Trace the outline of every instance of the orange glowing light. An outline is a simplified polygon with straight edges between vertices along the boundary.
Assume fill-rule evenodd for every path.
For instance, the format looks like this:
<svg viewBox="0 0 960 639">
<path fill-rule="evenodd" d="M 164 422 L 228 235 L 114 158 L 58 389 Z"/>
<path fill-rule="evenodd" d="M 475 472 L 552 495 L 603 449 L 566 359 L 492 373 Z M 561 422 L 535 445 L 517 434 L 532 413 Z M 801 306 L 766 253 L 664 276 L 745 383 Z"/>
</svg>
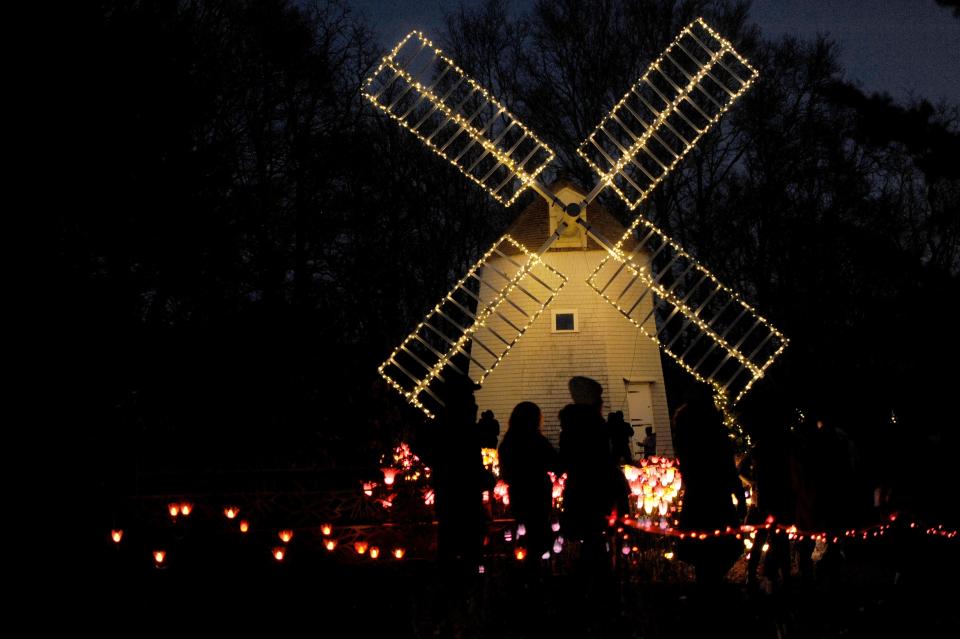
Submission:
<svg viewBox="0 0 960 639">
<path fill-rule="evenodd" d="M 162 550 L 156 550 L 153 552 L 153 556 L 155 563 L 159 565 L 164 563 L 166 556 L 166 551 Z"/>
<path fill-rule="evenodd" d="M 527 554 L 526 550 L 523 548 L 517 548 L 515 551 L 515 556 L 517 560 L 524 560 Z"/>
<path fill-rule="evenodd" d="M 392 486 L 394 483 L 399 470 L 395 468 L 389 467 L 385 467 L 381 469 L 383 473 L 384 477 L 384 484 L 387 486 Z"/>
<path fill-rule="evenodd" d="M 332 551 L 336 548 L 337 542 L 335 541 L 337 540 L 329 539 L 325 541 L 325 547 L 328 551 Z"/>
<path fill-rule="evenodd" d="M 369 548 L 369 555 L 371 559 L 376 559 L 379 557 L 380 551 L 378 547 L 374 546 Z"/>
<path fill-rule="evenodd" d="M 180 504 L 180 513 L 184 516 L 189 516 L 193 509 L 193 503 L 186 501 Z"/>
<path fill-rule="evenodd" d="M 282 561 L 285 557 L 285 547 L 277 547 L 273 549 L 272 553 L 276 561 Z"/>
<path fill-rule="evenodd" d="M 224 509 L 224 514 L 227 518 L 232 520 L 236 517 L 239 512 L 239 510 L 237 507 L 229 506 Z"/>
<path fill-rule="evenodd" d="M 249 522 L 246 520 L 241 520 L 239 524 L 239 528 L 242 534 L 243 533 L 247 533 L 249 530 Z"/>
<path fill-rule="evenodd" d="M 321 525 L 321 532 L 323 536 L 330 536 L 332 533 L 332 525 L 330 524 L 325 524 Z"/>
<path fill-rule="evenodd" d="M 292 538 L 294 534 L 292 530 L 282 530 L 278 532 L 278 536 L 283 543 L 289 543 Z"/>
<path fill-rule="evenodd" d="M 176 518 L 180 513 L 180 504 L 172 503 L 168 505 L 168 511 L 171 517 Z"/>
<path fill-rule="evenodd" d="M 120 543 L 123 535 L 123 531 L 118 529 L 119 530 L 111 530 L 111 538 L 114 543 Z"/>
<path fill-rule="evenodd" d="M 355 542 L 354 547 L 357 554 L 365 554 L 368 548 L 367 542 L 357 541 L 359 542 Z"/>
<path fill-rule="evenodd" d="M 404 557 L 405 553 L 405 549 L 401 548 L 395 548 L 393 551 L 393 556 L 397 559 L 401 559 Z"/>
</svg>

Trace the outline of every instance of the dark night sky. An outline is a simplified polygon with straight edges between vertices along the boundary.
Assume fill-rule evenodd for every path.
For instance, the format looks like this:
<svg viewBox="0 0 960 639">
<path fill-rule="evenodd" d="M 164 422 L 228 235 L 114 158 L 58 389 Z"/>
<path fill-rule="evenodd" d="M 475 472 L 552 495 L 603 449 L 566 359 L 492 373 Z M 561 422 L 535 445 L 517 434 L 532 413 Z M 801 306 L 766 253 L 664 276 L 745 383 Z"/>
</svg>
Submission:
<svg viewBox="0 0 960 639">
<path fill-rule="evenodd" d="M 751 16 L 768 38 L 790 33 L 807 39 L 823 32 L 839 44 L 847 79 L 859 84 L 866 92 L 883 91 L 902 101 L 912 96 L 926 98 L 935 102 L 943 98 L 955 104 L 960 103 L 960 20 L 933 0 L 754 0 Z M 349 4 L 365 14 L 385 45 L 391 46 L 410 30 L 418 28 L 434 36 L 440 32 L 443 13 L 460 5 L 457 0 L 350 0 Z M 522 0 L 513 4 L 521 12 L 533 4 L 532 0 Z M 471 0 L 468 5 L 478 4 L 477 0 Z"/>
</svg>

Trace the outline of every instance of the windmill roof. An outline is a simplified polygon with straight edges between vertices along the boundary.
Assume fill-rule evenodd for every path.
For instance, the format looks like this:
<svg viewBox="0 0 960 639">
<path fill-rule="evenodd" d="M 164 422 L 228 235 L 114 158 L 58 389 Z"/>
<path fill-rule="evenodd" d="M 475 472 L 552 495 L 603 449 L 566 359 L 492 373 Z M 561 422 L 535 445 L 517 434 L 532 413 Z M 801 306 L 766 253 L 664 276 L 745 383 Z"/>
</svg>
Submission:
<svg viewBox="0 0 960 639">
<path fill-rule="evenodd" d="M 536 251 L 550 236 L 550 206 L 544 198 L 538 197 L 523 210 L 506 232 L 531 251 Z M 616 243 L 626 232 L 626 228 L 619 222 L 601 205 L 594 201 L 586 208 L 586 220 L 596 232 L 612 243 Z M 566 187 L 575 191 L 582 196 L 586 193 L 585 189 L 573 181 L 562 179 L 554 182 L 548 187 L 554 194 Z M 605 250 L 588 236 L 586 250 Z M 631 250 L 636 246 L 635 240 L 625 243 L 624 249 Z M 554 246 L 549 251 L 585 250 L 584 249 L 558 248 Z"/>
</svg>

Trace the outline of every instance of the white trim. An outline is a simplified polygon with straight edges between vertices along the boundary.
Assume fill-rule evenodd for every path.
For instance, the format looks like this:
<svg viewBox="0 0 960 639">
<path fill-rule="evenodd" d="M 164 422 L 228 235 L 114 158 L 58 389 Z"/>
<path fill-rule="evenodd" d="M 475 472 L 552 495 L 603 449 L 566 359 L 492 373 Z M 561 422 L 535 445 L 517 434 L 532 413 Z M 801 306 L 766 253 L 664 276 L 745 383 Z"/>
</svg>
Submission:
<svg viewBox="0 0 960 639">
<path fill-rule="evenodd" d="M 578 333 L 580 328 L 578 312 L 576 309 L 553 309 L 551 312 L 551 333 L 557 334 Z M 574 326 L 572 330 L 558 330 L 556 327 L 556 316 L 559 314 L 572 314 Z"/>
</svg>

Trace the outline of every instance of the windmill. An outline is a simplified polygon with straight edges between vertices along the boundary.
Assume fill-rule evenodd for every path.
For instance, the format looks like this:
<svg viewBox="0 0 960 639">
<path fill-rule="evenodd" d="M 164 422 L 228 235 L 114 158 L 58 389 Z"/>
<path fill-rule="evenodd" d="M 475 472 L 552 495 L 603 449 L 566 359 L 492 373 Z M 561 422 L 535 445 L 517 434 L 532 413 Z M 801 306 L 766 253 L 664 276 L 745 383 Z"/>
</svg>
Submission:
<svg viewBox="0 0 960 639">
<path fill-rule="evenodd" d="M 614 240 L 603 237 L 581 215 L 606 187 L 611 189 L 634 211 L 756 79 L 757 71 L 723 38 L 700 18 L 685 27 L 576 150 L 600 179 L 581 202 L 562 203 L 538 178 L 555 156 L 552 150 L 418 30 L 407 35 L 381 62 L 362 88 L 365 97 L 504 206 L 509 206 L 529 187 L 565 213 L 555 232 L 540 247 L 530 247 L 505 234 L 482 256 L 378 368 L 387 382 L 430 418 L 443 403 L 438 389 L 447 371 L 455 371 L 482 383 L 537 318 L 559 296 L 568 278 L 541 259 L 569 225 L 578 224 L 607 252 L 586 283 L 696 379 L 712 386 L 720 405 L 734 405 L 766 371 L 789 341 L 768 321 L 650 221 L 638 214 L 623 236 Z"/>
</svg>

